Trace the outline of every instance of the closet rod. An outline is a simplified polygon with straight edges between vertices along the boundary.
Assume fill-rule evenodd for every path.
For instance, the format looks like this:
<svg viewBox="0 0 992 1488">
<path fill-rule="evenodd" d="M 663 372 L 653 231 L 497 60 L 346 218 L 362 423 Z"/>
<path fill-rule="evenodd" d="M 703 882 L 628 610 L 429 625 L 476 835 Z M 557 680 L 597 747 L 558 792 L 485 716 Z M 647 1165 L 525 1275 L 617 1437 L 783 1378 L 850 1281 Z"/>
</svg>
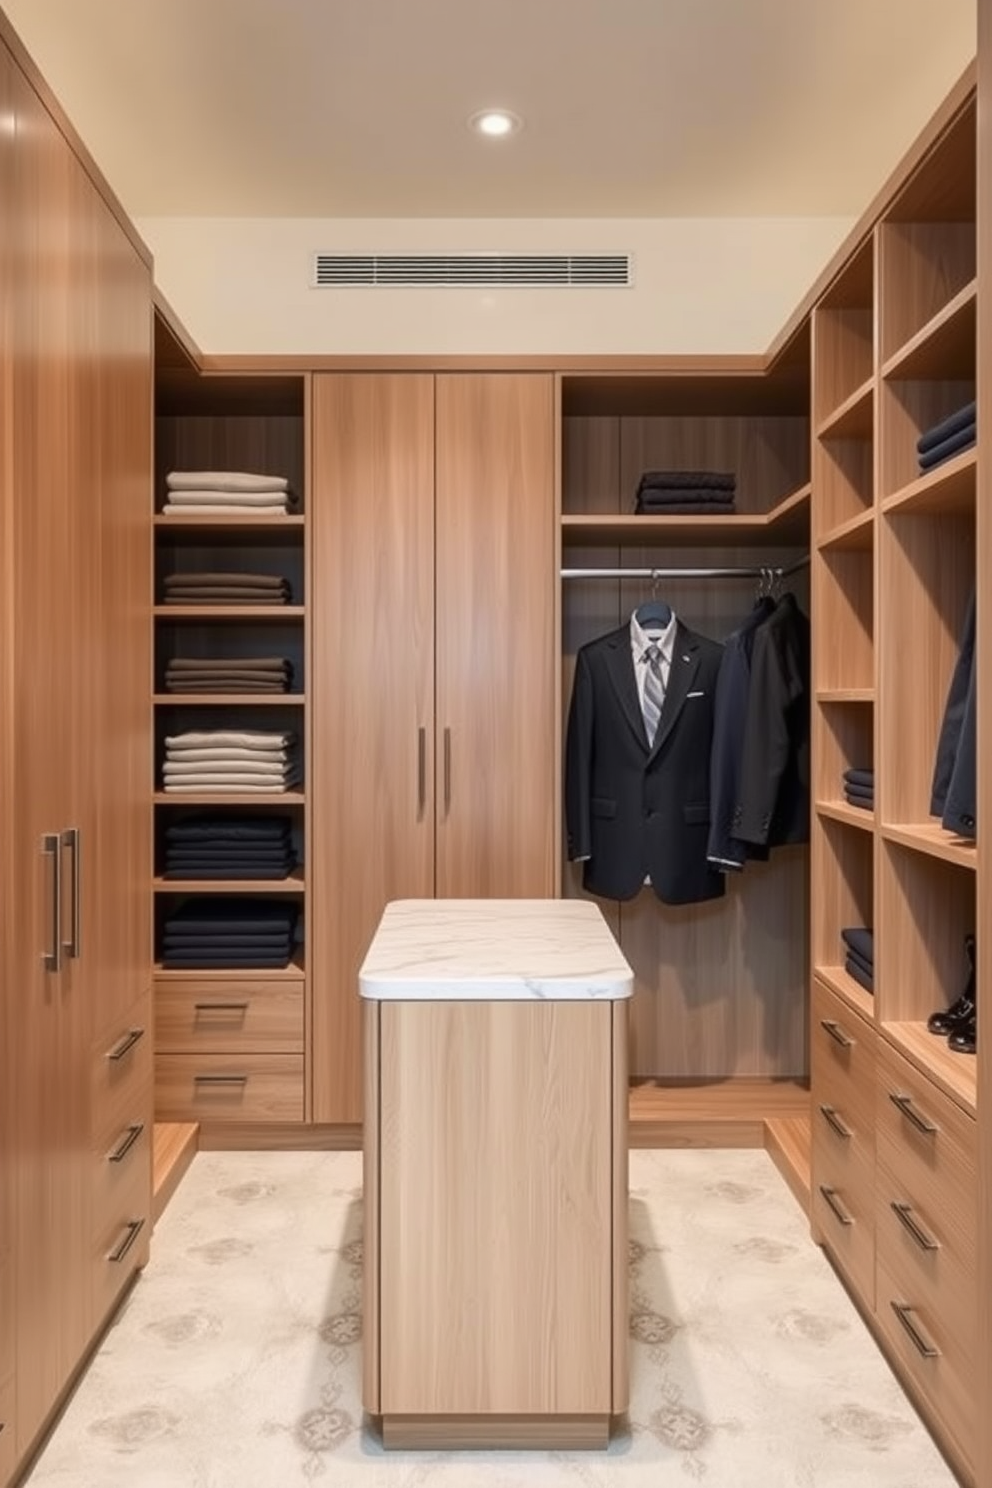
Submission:
<svg viewBox="0 0 992 1488">
<path fill-rule="evenodd" d="M 810 560 L 808 555 L 786 566 L 773 565 L 717 568 L 713 567 L 695 568 L 610 568 L 580 569 L 564 568 L 559 571 L 562 579 L 581 578 L 640 578 L 653 579 L 686 577 L 691 578 L 709 578 L 738 577 L 783 579 L 808 565 Z"/>
</svg>

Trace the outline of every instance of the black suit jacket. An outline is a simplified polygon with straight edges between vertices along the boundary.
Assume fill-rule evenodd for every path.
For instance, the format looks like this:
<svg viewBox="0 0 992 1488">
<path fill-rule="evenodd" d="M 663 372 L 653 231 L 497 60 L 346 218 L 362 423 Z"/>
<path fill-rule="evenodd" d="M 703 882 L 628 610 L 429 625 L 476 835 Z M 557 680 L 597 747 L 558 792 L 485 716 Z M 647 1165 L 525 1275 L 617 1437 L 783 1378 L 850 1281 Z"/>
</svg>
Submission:
<svg viewBox="0 0 992 1488">
<path fill-rule="evenodd" d="M 744 841 L 769 846 L 809 841 L 810 789 L 810 723 L 809 718 L 810 624 L 791 594 L 785 594 L 770 617 L 754 633 L 738 805 L 734 818 L 734 835 Z"/>
<path fill-rule="evenodd" d="M 649 876 L 657 898 L 674 905 L 716 898 L 724 893 L 724 877 L 710 869 L 705 858 L 709 825 L 709 769 L 715 687 L 723 647 L 677 623 L 666 695 L 653 748 L 648 746 L 638 695 L 628 625 L 611 632 L 579 649 L 567 728 L 565 801 L 569 859 L 586 858 L 582 883 L 593 894 L 620 900 L 632 899 Z"/>
<path fill-rule="evenodd" d="M 938 743 L 932 788 L 931 813 L 941 817 L 944 828 L 973 839 L 976 835 L 977 793 L 977 706 L 975 666 L 976 600 L 972 592 L 963 630 L 960 653 L 951 681 Z"/>
</svg>

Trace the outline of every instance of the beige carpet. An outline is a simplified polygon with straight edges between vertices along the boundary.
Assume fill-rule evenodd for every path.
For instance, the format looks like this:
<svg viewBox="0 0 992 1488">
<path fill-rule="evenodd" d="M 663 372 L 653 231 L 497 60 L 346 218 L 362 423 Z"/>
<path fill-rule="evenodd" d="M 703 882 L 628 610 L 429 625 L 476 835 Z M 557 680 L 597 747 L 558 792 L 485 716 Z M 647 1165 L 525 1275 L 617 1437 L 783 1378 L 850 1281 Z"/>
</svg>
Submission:
<svg viewBox="0 0 992 1488">
<path fill-rule="evenodd" d="M 360 1157 L 356 1154 L 199 1154 L 155 1232 L 151 1264 L 128 1300 L 28 1480 L 31 1488 L 406 1488 L 424 1484 L 455 1488 L 653 1488 L 697 1482 L 716 1488 L 951 1488 L 952 1478 L 822 1255 L 810 1242 L 803 1215 L 764 1152 L 663 1151 L 631 1153 L 631 1420 L 605 1453 L 387 1454 L 364 1424 L 360 1406 Z"/>
</svg>

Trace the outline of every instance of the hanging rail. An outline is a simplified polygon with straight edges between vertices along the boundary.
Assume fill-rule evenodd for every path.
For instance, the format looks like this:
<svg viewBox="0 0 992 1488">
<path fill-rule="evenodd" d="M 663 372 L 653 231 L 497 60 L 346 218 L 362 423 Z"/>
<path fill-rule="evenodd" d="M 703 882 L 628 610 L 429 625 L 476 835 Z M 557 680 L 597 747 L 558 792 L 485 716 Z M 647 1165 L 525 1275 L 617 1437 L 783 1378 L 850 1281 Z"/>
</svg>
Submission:
<svg viewBox="0 0 992 1488">
<path fill-rule="evenodd" d="M 809 564 L 809 554 L 787 565 L 771 565 L 734 567 L 670 568 L 562 568 L 559 575 L 564 579 L 581 578 L 639 578 L 653 580 L 665 578 L 714 578 L 735 577 L 784 579 Z"/>
</svg>

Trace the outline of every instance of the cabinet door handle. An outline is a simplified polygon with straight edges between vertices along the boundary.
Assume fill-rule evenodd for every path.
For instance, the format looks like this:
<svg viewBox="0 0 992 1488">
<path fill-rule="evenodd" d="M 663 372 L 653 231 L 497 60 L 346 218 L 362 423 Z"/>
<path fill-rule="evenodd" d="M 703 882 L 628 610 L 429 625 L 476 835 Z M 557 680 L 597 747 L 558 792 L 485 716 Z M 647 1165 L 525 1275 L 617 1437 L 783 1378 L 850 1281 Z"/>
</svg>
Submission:
<svg viewBox="0 0 992 1488">
<path fill-rule="evenodd" d="M 117 1264 L 123 1261 L 135 1242 L 145 1223 L 144 1219 L 128 1221 L 125 1233 L 116 1248 L 107 1255 L 107 1261 L 113 1264 Z"/>
<path fill-rule="evenodd" d="M 417 766 L 418 796 L 418 817 L 422 815 L 426 806 L 426 730 L 425 726 L 419 726 L 418 731 Z"/>
<path fill-rule="evenodd" d="M 927 1251 L 935 1251 L 940 1248 L 939 1244 L 913 1217 L 912 1207 L 907 1203 L 899 1201 L 891 1201 L 890 1206 L 898 1219 L 920 1249 Z"/>
<path fill-rule="evenodd" d="M 123 1059 L 144 1035 L 144 1028 L 130 1029 L 111 1049 L 107 1051 L 106 1058 L 110 1061 L 116 1063 Z"/>
<path fill-rule="evenodd" d="M 78 959 L 80 955 L 81 916 L 80 909 L 81 858 L 80 860 L 81 830 L 75 827 L 64 830 L 61 835 L 61 847 L 69 849 L 71 866 L 71 914 L 70 937 L 62 946 L 69 958 Z"/>
<path fill-rule="evenodd" d="M 451 795 L 451 728 L 446 726 L 443 732 L 443 765 L 444 783 L 443 787 L 444 801 L 444 815 L 448 815 L 450 809 Z"/>
<path fill-rule="evenodd" d="M 913 1104 L 912 1097 L 903 1093 L 889 1092 L 889 1099 L 900 1111 L 903 1116 L 919 1131 L 927 1135 L 936 1135 L 939 1131 L 939 1127 L 921 1114 Z"/>
<path fill-rule="evenodd" d="M 203 1084 L 228 1085 L 246 1085 L 248 1081 L 248 1075 L 243 1073 L 218 1073 L 216 1074 L 198 1074 L 194 1076 L 194 1083 L 198 1085 Z"/>
<path fill-rule="evenodd" d="M 843 1139 L 848 1140 L 853 1136 L 853 1132 L 847 1127 L 838 1115 L 834 1107 L 822 1103 L 819 1108 L 822 1115 L 834 1132 Z"/>
<path fill-rule="evenodd" d="M 144 1124 L 137 1123 L 129 1126 L 119 1140 L 118 1144 L 107 1156 L 108 1161 L 115 1164 L 122 1162 L 144 1131 Z"/>
<path fill-rule="evenodd" d="M 940 1357 L 940 1350 L 926 1339 L 912 1319 L 913 1310 L 909 1305 L 891 1301 L 891 1307 L 905 1331 L 922 1357 L 930 1359 Z"/>
<path fill-rule="evenodd" d="M 820 1191 L 826 1203 L 840 1223 L 845 1226 L 851 1226 L 854 1222 L 853 1218 L 840 1203 L 833 1188 L 825 1185 L 820 1185 Z"/>
<path fill-rule="evenodd" d="M 201 1013 L 246 1012 L 250 1005 L 249 1000 L 229 1000 L 227 1001 L 197 1001 L 194 1005 L 194 1010 L 197 1014 Z"/>
<path fill-rule="evenodd" d="M 835 1020 L 820 1019 L 821 1026 L 833 1041 L 843 1048 L 848 1049 L 854 1046 L 855 1041 L 849 1037 Z"/>
<path fill-rule="evenodd" d="M 43 963 L 46 971 L 57 973 L 62 970 L 62 956 L 63 948 L 61 928 L 62 882 L 61 840 L 59 834 L 45 833 L 42 838 L 42 854 L 52 860 L 51 903 L 51 915 L 49 947 L 43 954 Z"/>
</svg>

